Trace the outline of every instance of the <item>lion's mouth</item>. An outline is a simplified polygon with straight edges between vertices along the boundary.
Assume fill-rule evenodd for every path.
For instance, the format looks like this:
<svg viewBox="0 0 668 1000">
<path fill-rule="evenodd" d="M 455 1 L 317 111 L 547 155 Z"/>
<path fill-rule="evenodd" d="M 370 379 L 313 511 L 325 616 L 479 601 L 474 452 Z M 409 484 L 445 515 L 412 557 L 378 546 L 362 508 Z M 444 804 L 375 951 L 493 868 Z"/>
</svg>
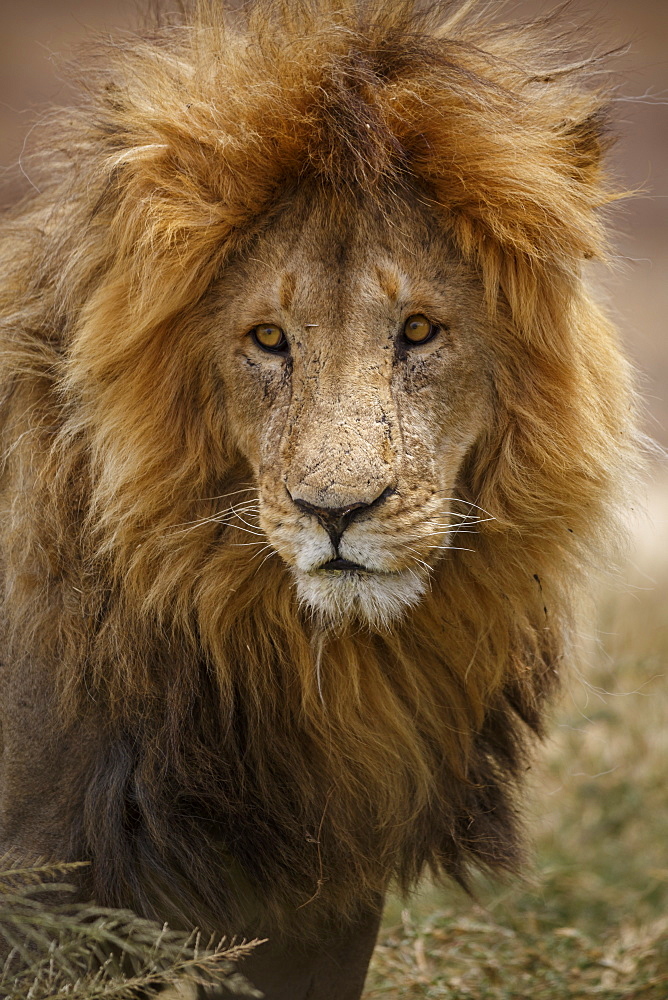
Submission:
<svg viewBox="0 0 668 1000">
<path fill-rule="evenodd" d="M 317 568 L 316 572 L 330 572 L 367 573 L 374 572 L 367 567 L 340 557 L 338 557 L 327 562 Z"/>
<path fill-rule="evenodd" d="M 295 570 L 298 597 L 300 604 L 310 609 L 311 613 L 320 615 L 323 621 L 337 627 L 343 622 L 356 620 L 385 629 L 394 620 L 403 615 L 406 610 L 419 602 L 428 588 L 428 582 L 410 568 L 392 571 L 372 568 L 342 557 L 338 557 L 306 571 Z"/>
</svg>

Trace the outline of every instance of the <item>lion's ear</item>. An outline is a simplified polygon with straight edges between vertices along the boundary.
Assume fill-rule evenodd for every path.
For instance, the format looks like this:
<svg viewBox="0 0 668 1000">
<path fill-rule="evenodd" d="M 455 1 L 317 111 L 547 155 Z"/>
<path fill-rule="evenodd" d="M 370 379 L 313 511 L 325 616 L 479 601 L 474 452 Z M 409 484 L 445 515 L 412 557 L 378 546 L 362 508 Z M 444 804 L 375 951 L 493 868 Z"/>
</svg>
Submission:
<svg viewBox="0 0 668 1000">
<path fill-rule="evenodd" d="M 598 108 L 580 120 L 568 120 L 563 123 L 563 132 L 567 152 L 570 158 L 575 178 L 589 187 L 599 186 L 603 158 L 615 141 L 611 130 L 608 108 L 604 106 Z"/>
</svg>

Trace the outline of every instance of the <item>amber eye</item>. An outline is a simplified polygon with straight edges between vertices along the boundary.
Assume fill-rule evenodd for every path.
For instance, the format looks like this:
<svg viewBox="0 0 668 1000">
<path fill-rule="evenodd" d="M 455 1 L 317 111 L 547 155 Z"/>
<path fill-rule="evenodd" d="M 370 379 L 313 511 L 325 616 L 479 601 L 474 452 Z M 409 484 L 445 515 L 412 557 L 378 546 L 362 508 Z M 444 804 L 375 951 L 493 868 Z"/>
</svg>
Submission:
<svg viewBox="0 0 668 1000">
<path fill-rule="evenodd" d="M 427 342 L 433 338 L 438 330 L 438 327 L 430 322 L 428 318 L 422 314 L 414 314 L 407 319 L 403 328 L 403 338 L 410 344 L 422 344 Z"/>
<path fill-rule="evenodd" d="M 287 346 L 287 340 L 283 331 L 280 327 L 272 324 L 260 324 L 250 331 L 252 337 L 256 344 L 263 349 L 270 352 L 281 352 L 286 350 Z"/>
</svg>

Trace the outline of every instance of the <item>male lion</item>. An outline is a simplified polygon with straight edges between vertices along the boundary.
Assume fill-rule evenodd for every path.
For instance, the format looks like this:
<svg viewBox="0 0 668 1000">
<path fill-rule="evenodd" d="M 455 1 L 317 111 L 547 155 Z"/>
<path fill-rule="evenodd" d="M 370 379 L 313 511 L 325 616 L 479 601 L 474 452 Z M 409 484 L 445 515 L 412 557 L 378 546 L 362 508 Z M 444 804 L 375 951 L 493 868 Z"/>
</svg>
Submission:
<svg viewBox="0 0 668 1000">
<path fill-rule="evenodd" d="M 586 575 L 612 536 L 635 462 L 632 388 L 614 331 L 584 289 L 582 260 L 604 254 L 599 209 L 614 197 L 600 168 L 607 121 L 594 63 L 566 61 L 545 23 L 517 28 L 486 22 L 468 2 L 419 6 L 405 0 L 260 0 L 237 14 L 214 3 L 181 20 L 111 44 L 79 107 L 56 114 L 29 170 L 34 192 L 3 223 L 0 303 L 2 358 L 2 775 L 0 848 L 91 862 L 81 895 L 164 919 L 268 938 L 245 970 L 271 1000 L 352 1000 L 359 997 L 387 886 L 409 887 L 427 870 L 465 882 L 470 868 L 513 869 L 520 855 L 515 803 L 530 734 L 540 731 L 545 696 L 554 686 Z"/>
</svg>

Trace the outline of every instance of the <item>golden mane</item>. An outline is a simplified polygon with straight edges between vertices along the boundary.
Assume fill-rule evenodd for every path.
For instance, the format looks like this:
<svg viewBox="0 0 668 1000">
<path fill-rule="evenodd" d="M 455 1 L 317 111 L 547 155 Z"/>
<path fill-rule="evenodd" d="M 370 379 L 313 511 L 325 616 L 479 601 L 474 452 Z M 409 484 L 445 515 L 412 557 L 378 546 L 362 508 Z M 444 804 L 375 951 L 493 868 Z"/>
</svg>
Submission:
<svg viewBox="0 0 668 1000">
<path fill-rule="evenodd" d="M 520 27 L 491 23 L 470 4 L 348 0 L 256 2 L 239 14 L 205 3 L 193 17 L 108 45 L 95 75 L 87 70 L 82 106 L 55 114 L 29 171 L 38 190 L 6 219 L 0 232 L 2 379 L 2 631 L 7 658 L 47 664 L 60 693 L 63 726 L 79 716 L 98 720 L 105 735 L 71 854 L 91 859 L 96 898 L 154 912 L 156 896 L 169 884 L 174 906 L 202 921 L 215 912 L 222 886 L 242 877 L 263 906 L 262 928 L 286 930 L 285 909 L 309 906 L 315 923 L 382 892 L 389 875 L 408 888 L 427 867 L 464 880 L 469 866 L 513 867 L 519 855 L 514 791 L 525 766 L 526 734 L 540 730 L 544 698 L 553 686 L 587 576 L 619 529 L 618 514 L 636 466 L 631 384 L 614 330 L 584 289 L 582 261 L 605 255 L 600 210 L 613 196 L 601 168 L 607 117 L 596 62 L 567 63 L 548 21 Z M 249 487 L 247 472 L 231 446 L 198 336 L 208 287 L 280 202 L 305 181 L 366 203 L 417 178 L 434 214 L 484 280 L 489 313 L 498 331 L 495 421 L 466 463 L 458 494 L 488 512 L 471 551 L 447 551 L 423 605 L 388 630 L 321 634 L 299 609 L 281 564 L 250 559 L 233 529 L 181 530 L 219 508 L 219 497 Z M 247 924 L 248 912 L 229 888 L 230 926 Z"/>
</svg>

